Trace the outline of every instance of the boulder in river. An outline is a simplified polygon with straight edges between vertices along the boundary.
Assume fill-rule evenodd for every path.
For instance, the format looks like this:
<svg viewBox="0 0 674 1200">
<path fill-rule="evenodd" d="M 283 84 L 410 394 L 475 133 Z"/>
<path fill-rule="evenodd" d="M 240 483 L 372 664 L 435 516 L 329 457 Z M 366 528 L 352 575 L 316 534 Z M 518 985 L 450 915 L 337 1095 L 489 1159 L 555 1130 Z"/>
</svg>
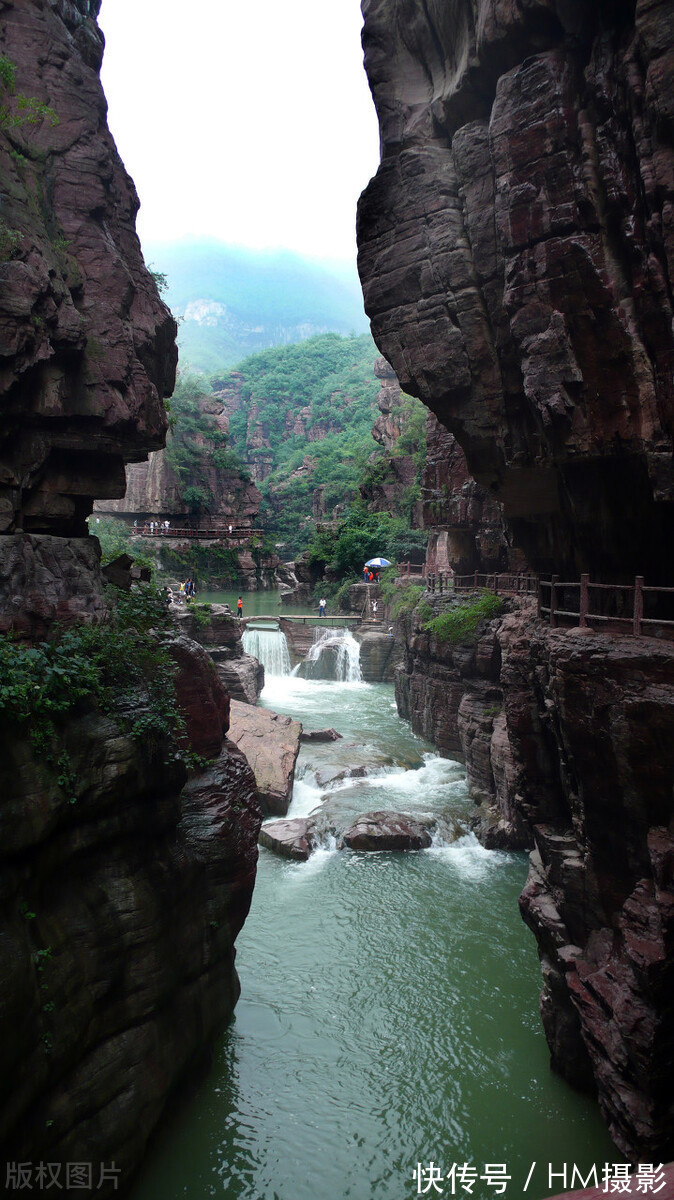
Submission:
<svg viewBox="0 0 674 1200">
<path fill-rule="evenodd" d="M 429 827 L 433 822 L 412 817 L 406 814 L 387 811 L 377 811 L 359 816 L 353 824 L 342 835 L 342 843 L 350 849 L 368 851 L 405 851 L 425 849 L 431 845 L 432 839 Z"/>
<path fill-rule="evenodd" d="M 315 730 L 303 730 L 301 737 L 301 743 L 312 742 L 328 742 L 342 739 L 343 735 L 337 732 L 333 727 Z"/>
<path fill-rule="evenodd" d="M 368 772 L 367 767 L 361 765 L 340 769 L 340 767 L 320 769 L 316 770 L 315 775 L 317 785 L 321 788 L 326 788 L 350 778 L 363 778 L 367 776 Z"/>
<path fill-rule="evenodd" d="M 316 847 L 315 822 L 310 818 L 295 818 L 270 822 L 260 828 L 258 839 L 259 843 L 269 849 L 285 857 L 298 861 L 306 861 Z"/>
<path fill-rule="evenodd" d="M 254 772 L 260 805 L 264 814 L 285 816 L 292 793 L 295 765 L 298 754 L 302 729 L 301 723 L 289 717 L 276 714 L 270 710 L 231 700 L 229 738 L 242 750 Z"/>
</svg>

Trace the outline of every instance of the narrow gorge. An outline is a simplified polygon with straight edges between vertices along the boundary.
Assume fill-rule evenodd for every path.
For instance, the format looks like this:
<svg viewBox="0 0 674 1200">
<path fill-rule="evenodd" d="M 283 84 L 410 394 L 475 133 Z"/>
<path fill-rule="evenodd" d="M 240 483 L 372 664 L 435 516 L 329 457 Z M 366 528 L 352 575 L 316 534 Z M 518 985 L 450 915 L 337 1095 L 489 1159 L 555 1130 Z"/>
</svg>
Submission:
<svg viewBox="0 0 674 1200">
<path fill-rule="evenodd" d="M 255 315 L 240 262 L 227 304 L 208 289 L 232 257 L 202 249 L 183 307 L 193 347 L 210 328 L 205 367 L 178 367 L 177 326 L 135 230 L 140 201 L 110 133 L 102 82 L 101 0 L 0 0 L 0 1189 L 43 1191 L 44 1173 L 21 1185 L 20 1165 L 72 1172 L 73 1192 L 137 1199 L 386 1200 L 432 1191 L 433 1164 L 482 1165 L 475 1200 L 527 1192 L 536 1200 L 560 1190 L 542 1162 L 631 1167 L 674 1159 L 674 0 L 362 0 L 364 64 L 379 124 L 381 160 L 357 207 L 358 268 L 372 336 L 362 333 L 334 279 L 317 266 L 312 314 L 286 293 L 285 252 L 255 263 L 270 311 Z M 174 118 L 153 107 L 144 127 Z"/>
</svg>

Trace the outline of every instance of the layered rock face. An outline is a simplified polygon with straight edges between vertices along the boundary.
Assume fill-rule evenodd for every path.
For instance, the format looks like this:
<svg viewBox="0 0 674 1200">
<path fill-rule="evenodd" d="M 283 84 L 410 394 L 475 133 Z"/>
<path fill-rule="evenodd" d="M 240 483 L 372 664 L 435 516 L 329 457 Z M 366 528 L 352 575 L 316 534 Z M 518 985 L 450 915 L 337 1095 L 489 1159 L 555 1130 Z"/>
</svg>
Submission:
<svg viewBox="0 0 674 1200">
<path fill-rule="evenodd" d="M 527 567 L 524 556 L 513 547 L 504 519 L 502 507 L 487 490 L 478 484 L 470 475 L 464 454 L 457 440 L 433 413 L 429 413 L 426 426 L 427 451 L 421 478 L 423 525 L 430 530 L 426 567 L 432 572 L 453 570 L 457 575 L 484 572 L 523 570 Z"/>
<path fill-rule="evenodd" d="M 2 104 L 10 114 L 0 122 L 0 532 L 23 530 L 71 536 L 83 535 L 94 497 L 122 497 L 125 491 L 124 463 L 145 459 L 148 450 L 163 446 L 167 422 L 162 399 L 172 391 L 176 366 L 175 324 L 143 262 L 134 226 L 139 200 L 106 126 L 106 105 L 99 78 L 103 39 L 95 21 L 100 0 L 5 0 L 0 15 L 0 51 L 15 69 L 15 88 L 3 81 Z M 51 111 L 33 123 L 21 120 L 25 99 L 47 105 Z"/>
<path fill-rule="evenodd" d="M 464 755 L 470 788 L 479 805 L 478 831 L 488 846 L 535 847 L 521 908 L 537 939 L 543 970 L 542 1017 L 555 1068 L 576 1085 L 595 1088 L 612 1136 L 624 1154 L 656 1162 L 673 1157 L 674 1137 L 671 1102 L 674 959 L 674 860 L 672 779 L 674 775 L 674 644 L 550 629 L 536 620 L 532 609 L 511 601 L 514 612 L 480 627 L 473 642 L 451 645 L 429 635 L 417 621 L 408 632 L 404 662 L 396 676 L 397 705 L 415 729 L 447 753 Z"/>
<path fill-rule="evenodd" d="M 140 737 L 132 728 L 148 716 L 140 694 L 115 715 L 81 711 L 61 731 L 52 758 L 36 754 L 28 738 L 3 727 L 0 787 L 1 872 L 0 1003 L 3 1035 L 0 1041 L 0 1148 L 6 1161 L 94 1162 L 115 1162 L 125 1188 L 171 1092 L 198 1060 L 233 1009 L 239 991 L 232 944 L 247 914 L 255 876 L 260 815 L 254 777 L 242 753 L 222 736 L 228 721 L 228 700 L 204 651 L 183 637 L 170 646 L 179 669 L 177 683 L 193 745 L 210 760 L 205 770 L 185 783 L 186 771 L 170 738 L 153 731 Z M 88 1195 L 112 1195 L 113 1183 L 97 1191 L 98 1174 Z M 67 772 L 58 755 L 67 750 Z"/>
<path fill-rule="evenodd" d="M 662 547 L 671 543 L 674 508 L 672 274 L 674 268 L 673 25 L 671 0 L 605 3 L 601 0 L 435 0 L 421 7 L 412 0 L 363 0 L 365 61 L 381 126 L 382 165 L 361 199 L 358 218 L 359 268 L 375 339 L 406 391 L 421 398 L 461 443 L 472 476 L 503 504 L 508 524 L 532 568 L 576 579 L 582 570 L 606 580 L 645 574 L 648 584 L 673 582 L 674 564 Z"/>
</svg>

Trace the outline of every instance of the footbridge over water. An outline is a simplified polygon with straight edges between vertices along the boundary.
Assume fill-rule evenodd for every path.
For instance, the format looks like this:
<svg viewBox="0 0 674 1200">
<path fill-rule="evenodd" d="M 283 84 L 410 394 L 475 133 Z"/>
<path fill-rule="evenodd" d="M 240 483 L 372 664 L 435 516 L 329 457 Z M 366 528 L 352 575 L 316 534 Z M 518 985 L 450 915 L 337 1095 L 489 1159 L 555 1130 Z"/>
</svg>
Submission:
<svg viewBox="0 0 674 1200">
<path fill-rule="evenodd" d="M 323 626 L 327 628 L 339 628 L 352 629 L 363 623 L 362 619 L 356 616 L 332 615 L 321 617 L 314 613 L 304 614 L 256 614 L 241 618 L 241 625 L 247 628 L 259 627 L 281 629 L 286 622 L 294 624 Z"/>
</svg>

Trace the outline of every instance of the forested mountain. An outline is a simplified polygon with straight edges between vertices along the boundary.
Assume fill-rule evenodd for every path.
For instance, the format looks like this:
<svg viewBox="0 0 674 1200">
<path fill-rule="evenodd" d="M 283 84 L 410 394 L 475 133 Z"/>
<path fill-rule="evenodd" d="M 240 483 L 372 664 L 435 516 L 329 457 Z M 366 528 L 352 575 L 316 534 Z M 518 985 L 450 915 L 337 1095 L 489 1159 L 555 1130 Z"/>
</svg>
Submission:
<svg viewBox="0 0 674 1200">
<path fill-rule="evenodd" d="M 262 348 L 296 342 L 322 332 L 360 333 L 368 328 L 355 268 L 329 267 L 287 252 L 257 252 L 207 239 L 145 246 L 146 256 L 156 275 L 165 276 L 164 298 L 179 321 L 179 342 L 181 363 L 208 372 L 219 370 Z"/>
<path fill-rule="evenodd" d="M 314 531 L 310 520 L 331 520 L 357 495 L 359 482 L 370 457 L 379 449 L 372 436 L 379 384 L 373 372 L 377 351 L 369 335 L 344 338 L 331 332 L 294 345 L 270 349 L 245 359 L 234 371 L 213 378 L 214 392 L 229 417 L 230 448 L 246 463 L 263 497 L 261 516 L 266 526 L 295 554 L 308 543 Z"/>
</svg>

